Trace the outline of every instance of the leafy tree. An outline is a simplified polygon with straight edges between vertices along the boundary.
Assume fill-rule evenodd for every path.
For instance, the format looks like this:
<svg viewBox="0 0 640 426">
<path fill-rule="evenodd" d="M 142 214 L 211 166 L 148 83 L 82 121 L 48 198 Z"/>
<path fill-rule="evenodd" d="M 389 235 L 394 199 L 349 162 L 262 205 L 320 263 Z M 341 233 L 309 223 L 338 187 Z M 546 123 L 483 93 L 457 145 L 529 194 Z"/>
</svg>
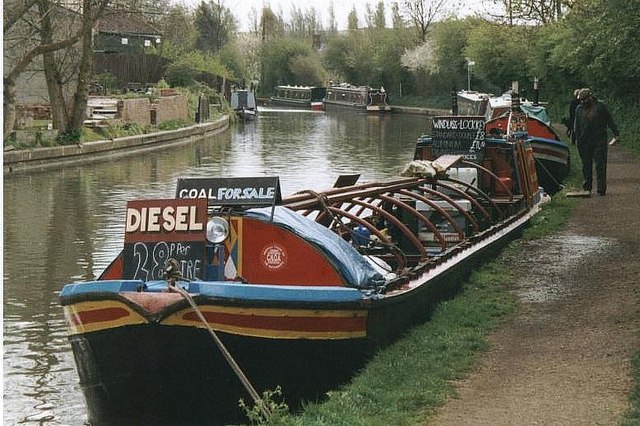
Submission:
<svg viewBox="0 0 640 426">
<path fill-rule="evenodd" d="M 482 25 L 482 21 L 476 18 L 468 18 L 463 20 L 455 19 L 448 19 L 434 25 L 431 41 L 433 42 L 435 60 L 434 69 L 443 76 L 449 89 L 466 87 L 467 73 L 467 65 L 465 49 L 468 43 L 467 36 L 473 28 Z"/>
<path fill-rule="evenodd" d="M 304 12 L 299 8 L 292 6 L 291 13 L 291 21 L 287 26 L 288 28 L 288 36 L 298 37 L 309 40 L 312 40 L 314 35 L 318 33 L 322 28 L 321 24 L 318 18 L 317 13 L 315 8 L 311 8 Z"/>
<path fill-rule="evenodd" d="M 400 7 L 398 3 L 397 2 L 393 2 L 391 6 L 392 16 L 392 27 L 395 29 L 404 29 L 405 27 L 405 23 L 400 11 Z"/>
<path fill-rule="evenodd" d="M 324 52 L 324 60 L 334 79 L 342 80 L 352 84 L 360 84 L 361 81 L 366 81 L 367 76 L 363 75 L 369 70 L 363 70 L 364 67 L 369 68 L 371 64 L 370 59 L 371 47 L 370 49 L 371 38 L 358 31 L 351 31 L 346 35 L 334 38 L 329 41 L 325 47 Z"/>
<path fill-rule="evenodd" d="M 222 5 L 220 1 L 210 0 L 208 2 L 202 1 L 196 9 L 195 14 L 195 24 L 198 32 L 196 40 L 196 47 L 200 50 L 207 52 L 214 53 L 221 49 L 231 38 L 235 34 L 237 26 L 235 19 L 230 10 Z"/>
<path fill-rule="evenodd" d="M 213 55 L 197 51 L 193 51 L 182 55 L 167 67 L 166 72 L 166 81 L 173 86 L 188 87 L 197 83 L 199 76 L 205 73 L 209 73 L 219 76 L 230 78 L 234 77 L 228 69 Z"/>
<path fill-rule="evenodd" d="M 492 91 L 496 90 L 503 91 L 511 87 L 511 81 L 519 81 L 521 85 L 533 78 L 532 72 L 527 67 L 528 49 L 532 29 L 524 26 L 515 27 L 507 27 L 485 22 L 473 27 L 468 36 L 468 44 L 465 50 L 466 56 L 475 62 L 474 70 L 476 74 L 489 85 L 484 89 Z"/>
<path fill-rule="evenodd" d="M 290 62 L 290 70 L 294 80 L 300 84 L 315 85 L 324 85 L 326 78 L 326 74 L 324 71 L 320 58 L 316 55 L 306 55 L 304 56 L 300 55 L 292 58 Z"/>
<path fill-rule="evenodd" d="M 251 53 L 243 49 L 247 46 L 246 42 L 241 50 L 240 44 L 234 42 L 226 44 L 219 52 L 217 56 L 221 65 L 224 67 L 235 80 L 245 80 L 247 79 L 252 80 L 252 76 L 248 69 L 248 64 L 243 60 Z"/>
<path fill-rule="evenodd" d="M 380 0 L 377 4 L 373 19 L 374 27 L 378 29 L 383 29 L 386 27 L 385 10 L 384 2 Z"/>
<path fill-rule="evenodd" d="M 275 14 L 270 7 L 264 7 L 262 11 L 261 20 L 260 18 L 261 37 L 263 42 L 268 40 L 282 36 L 284 33 L 284 24 L 282 18 Z"/>
<path fill-rule="evenodd" d="M 261 54 L 261 61 L 263 68 L 263 90 L 269 90 L 278 85 L 288 84 L 295 85 L 304 85 L 321 84 L 324 79 L 321 63 L 317 53 L 313 50 L 308 42 L 296 38 L 282 37 L 269 43 L 263 44 Z"/>
<path fill-rule="evenodd" d="M 168 12 L 159 23 L 163 36 L 163 44 L 168 44 L 178 49 L 183 52 L 187 52 L 193 50 L 196 44 L 197 32 L 194 22 L 194 13 L 184 6 L 174 6 L 169 8 Z"/>
<path fill-rule="evenodd" d="M 354 6 L 348 15 L 348 23 L 347 27 L 349 31 L 353 31 L 358 29 L 359 28 L 358 17 L 357 12 Z"/>
<path fill-rule="evenodd" d="M 554 33 L 555 39 L 550 56 L 550 65 L 575 76 L 586 84 L 601 87 L 616 94 L 629 96 L 635 94 L 636 99 L 640 91 L 640 50 L 640 2 L 629 0 L 578 0 L 565 20 L 557 25 Z"/>
<path fill-rule="evenodd" d="M 410 44 L 410 33 L 388 29 L 371 29 L 366 31 L 353 31 L 330 40 L 325 47 L 324 52 L 325 64 L 335 78 L 355 85 L 383 86 L 388 90 L 398 87 L 400 82 L 404 82 L 408 75 L 401 62 L 401 55 Z"/>
</svg>

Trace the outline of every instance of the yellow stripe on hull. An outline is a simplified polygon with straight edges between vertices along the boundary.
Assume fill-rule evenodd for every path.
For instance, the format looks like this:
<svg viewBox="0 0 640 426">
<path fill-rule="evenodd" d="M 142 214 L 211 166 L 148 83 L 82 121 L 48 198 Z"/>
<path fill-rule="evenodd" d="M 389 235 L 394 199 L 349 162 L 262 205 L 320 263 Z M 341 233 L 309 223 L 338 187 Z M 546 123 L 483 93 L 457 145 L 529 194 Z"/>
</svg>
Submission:
<svg viewBox="0 0 640 426">
<path fill-rule="evenodd" d="M 233 334 L 255 337 L 282 339 L 338 340 L 366 337 L 366 323 L 367 313 L 363 311 L 326 310 L 287 310 L 268 308 L 243 308 L 212 306 L 201 306 L 200 309 L 212 329 Z M 194 326 L 200 328 L 206 327 L 189 307 L 173 314 L 162 321 L 163 325 Z"/>
<path fill-rule="evenodd" d="M 125 326 L 143 324 L 149 322 L 145 318 L 125 304 L 115 300 L 107 300 L 105 301 L 94 301 L 80 302 L 68 306 L 64 306 L 64 313 L 69 329 L 71 335 L 86 333 Z"/>
</svg>

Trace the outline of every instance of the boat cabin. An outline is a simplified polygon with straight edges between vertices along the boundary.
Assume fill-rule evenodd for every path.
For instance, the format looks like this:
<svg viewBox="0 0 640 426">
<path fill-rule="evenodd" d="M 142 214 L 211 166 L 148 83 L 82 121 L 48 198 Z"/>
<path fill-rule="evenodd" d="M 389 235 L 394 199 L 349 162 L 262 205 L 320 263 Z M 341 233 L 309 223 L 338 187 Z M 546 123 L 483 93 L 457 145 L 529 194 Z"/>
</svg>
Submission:
<svg viewBox="0 0 640 426">
<path fill-rule="evenodd" d="M 276 86 L 274 94 L 271 98 L 271 102 L 275 105 L 280 105 L 302 107 L 310 107 L 315 110 L 321 110 L 326 91 L 326 87 L 300 86 L 281 85 L 283 86 Z"/>
<path fill-rule="evenodd" d="M 376 89 L 366 86 L 353 86 L 345 83 L 337 85 L 331 85 L 327 90 L 325 101 L 325 109 L 327 106 L 336 107 L 347 107 L 361 109 L 370 112 L 389 112 L 393 109 L 388 103 L 388 96 L 384 88 Z"/>
</svg>

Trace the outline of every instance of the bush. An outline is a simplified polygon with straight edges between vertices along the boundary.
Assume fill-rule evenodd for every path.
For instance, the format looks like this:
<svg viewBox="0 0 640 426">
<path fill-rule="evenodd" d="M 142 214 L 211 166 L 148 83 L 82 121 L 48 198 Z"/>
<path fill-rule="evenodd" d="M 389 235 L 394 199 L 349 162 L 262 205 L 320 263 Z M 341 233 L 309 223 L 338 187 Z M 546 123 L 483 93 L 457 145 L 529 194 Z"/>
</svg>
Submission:
<svg viewBox="0 0 640 426">
<path fill-rule="evenodd" d="M 199 71 L 189 64 L 185 62 L 178 61 L 169 65 L 166 70 L 166 81 L 173 87 L 179 86 L 186 87 L 193 85 L 195 82 L 195 77 L 198 75 Z"/>
<path fill-rule="evenodd" d="M 59 133 L 56 140 L 59 145 L 69 145 L 76 144 L 81 141 L 82 132 L 79 130 L 72 129 L 64 132 Z"/>
<path fill-rule="evenodd" d="M 158 124 L 158 130 L 173 130 L 189 126 L 193 124 L 192 122 L 187 119 L 171 119 L 162 122 Z"/>
</svg>

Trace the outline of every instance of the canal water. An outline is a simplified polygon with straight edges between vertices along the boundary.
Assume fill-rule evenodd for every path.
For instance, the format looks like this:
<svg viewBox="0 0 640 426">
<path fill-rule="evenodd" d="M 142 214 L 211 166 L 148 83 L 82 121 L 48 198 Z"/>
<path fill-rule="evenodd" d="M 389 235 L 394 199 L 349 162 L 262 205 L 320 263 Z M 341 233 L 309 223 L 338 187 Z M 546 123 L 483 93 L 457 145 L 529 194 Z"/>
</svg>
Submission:
<svg viewBox="0 0 640 426">
<path fill-rule="evenodd" d="M 128 200 L 140 198 L 173 198 L 177 179 L 183 177 L 279 176 L 283 196 L 305 189 L 327 189 L 340 174 L 361 173 L 363 181 L 395 176 L 411 160 L 417 137 L 427 131 L 431 121 L 424 116 L 406 115 L 368 115 L 351 111 L 336 113 L 262 109 L 256 121 L 234 124 L 222 134 L 178 147 L 85 165 L 4 177 L 3 260 L 3 416 L 5 425 L 83 425 L 86 421 L 84 400 L 78 381 L 58 294 L 65 283 L 96 278 L 123 246 L 125 205 Z"/>
</svg>

